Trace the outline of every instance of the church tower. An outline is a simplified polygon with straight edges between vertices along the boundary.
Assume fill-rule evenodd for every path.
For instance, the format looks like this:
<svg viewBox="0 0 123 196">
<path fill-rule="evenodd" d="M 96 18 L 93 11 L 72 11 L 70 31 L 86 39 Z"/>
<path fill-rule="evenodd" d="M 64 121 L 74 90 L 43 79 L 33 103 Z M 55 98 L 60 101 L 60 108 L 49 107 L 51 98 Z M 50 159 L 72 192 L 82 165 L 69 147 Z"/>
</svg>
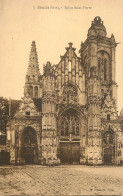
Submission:
<svg viewBox="0 0 123 196">
<path fill-rule="evenodd" d="M 106 29 L 100 17 L 95 17 L 92 23 L 90 29 L 89 27 L 87 38 L 85 42 L 81 44 L 80 52 L 82 64 L 84 65 L 86 76 L 86 91 L 88 111 L 88 137 L 87 141 L 88 145 L 88 163 L 90 164 L 113 163 L 118 164 L 120 159 L 121 150 L 120 143 L 121 143 L 120 138 L 121 132 L 118 120 L 117 103 L 117 84 L 115 80 L 115 74 L 116 70 L 115 65 L 115 51 L 116 45 L 115 39 L 113 35 L 109 38 L 105 35 L 107 35 Z"/>
<path fill-rule="evenodd" d="M 37 54 L 35 41 L 32 41 L 31 49 L 29 59 L 29 64 L 26 76 L 24 90 L 24 95 L 28 93 L 31 97 L 32 98 L 40 98 L 41 96 L 41 83 L 40 85 L 41 77 L 38 63 L 38 59 Z"/>
<path fill-rule="evenodd" d="M 112 34 L 110 38 L 106 37 L 107 34 L 105 26 L 104 27 L 103 22 L 100 17 L 96 17 L 95 16 L 94 21 L 93 20 L 90 29 L 89 27 L 87 38 L 85 42 L 83 43 L 81 43 L 81 47 L 80 52 L 83 65 L 84 64 L 86 72 L 86 85 L 87 83 L 88 77 L 90 73 L 89 69 L 90 69 L 91 66 L 96 65 L 97 67 L 98 73 L 97 73 L 100 79 L 101 85 L 101 93 L 103 98 L 109 91 L 109 93 L 112 99 L 115 103 L 116 106 L 117 102 L 117 89 L 116 76 L 115 78 L 116 72 L 115 52 L 117 45 L 115 41 L 114 35 Z"/>
</svg>

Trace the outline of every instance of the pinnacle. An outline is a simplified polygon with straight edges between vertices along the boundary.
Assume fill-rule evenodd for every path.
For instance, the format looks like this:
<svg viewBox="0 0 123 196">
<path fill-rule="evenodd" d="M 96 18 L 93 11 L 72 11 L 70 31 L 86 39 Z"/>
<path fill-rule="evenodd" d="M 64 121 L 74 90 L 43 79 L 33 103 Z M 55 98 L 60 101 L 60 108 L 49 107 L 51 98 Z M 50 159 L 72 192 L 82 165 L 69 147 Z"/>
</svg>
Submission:
<svg viewBox="0 0 123 196">
<path fill-rule="evenodd" d="M 73 43 L 69 42 L 71 43 L 68 43 L 70 48 L 72 48 Z"/>
</svg>

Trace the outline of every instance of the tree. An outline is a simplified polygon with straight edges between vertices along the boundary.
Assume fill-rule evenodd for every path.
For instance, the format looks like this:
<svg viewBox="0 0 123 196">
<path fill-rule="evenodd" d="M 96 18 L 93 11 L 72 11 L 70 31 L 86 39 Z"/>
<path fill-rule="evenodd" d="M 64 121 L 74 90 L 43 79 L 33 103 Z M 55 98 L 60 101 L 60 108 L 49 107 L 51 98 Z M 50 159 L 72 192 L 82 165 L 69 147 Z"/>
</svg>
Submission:
<svg viewBox="0 0 123 196">
<path fill-rule="evenodd" d="M 0 130 L 2 133 L 6 133 L 6 126 L 8 121 L 9 115 L 9 103 L 8 99 L 1 97 L 0 98 Z"/>
</svg>

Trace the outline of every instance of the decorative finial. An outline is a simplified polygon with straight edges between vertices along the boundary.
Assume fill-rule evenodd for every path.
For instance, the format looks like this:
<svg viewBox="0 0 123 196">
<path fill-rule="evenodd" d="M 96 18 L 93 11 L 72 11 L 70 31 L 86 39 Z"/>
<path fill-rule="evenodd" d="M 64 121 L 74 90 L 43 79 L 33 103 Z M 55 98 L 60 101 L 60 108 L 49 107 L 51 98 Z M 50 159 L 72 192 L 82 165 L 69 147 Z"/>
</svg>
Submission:
<svg viewBox="0 0 123 196">
<path fill-rule="evenodd" d="M 102 21 L 100 17 L 98 16 L 97 15 L 94 19 L 94 24 L 101 24 Z"/>
<path fill-rule="evenodd" d="M 70 48 L 72 48 L 73 43 L 69 42 L 71 43 L 68 43 Z"/>
<path fill-rule="evenodd" d="M 112 43 L 115 43 L 115 39 L 113 34 L 111 34 L 111 39 Z"/>
</svg>

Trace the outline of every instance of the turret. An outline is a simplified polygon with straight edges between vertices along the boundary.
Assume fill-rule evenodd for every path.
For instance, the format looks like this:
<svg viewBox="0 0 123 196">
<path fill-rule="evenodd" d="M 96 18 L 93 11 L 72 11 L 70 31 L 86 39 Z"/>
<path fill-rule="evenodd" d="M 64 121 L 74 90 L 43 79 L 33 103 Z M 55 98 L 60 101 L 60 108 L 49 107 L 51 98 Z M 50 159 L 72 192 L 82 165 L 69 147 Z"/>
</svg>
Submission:
<svg viewBox="0 0 123 196">
<path fill-rule="evenodd" d="M 101 96 L 100 84 L 100 80 L 97 74 L 97 68 L 98 67 L 94 66 L 90 68 L 90 75 L 88 83 L 88 164 L 101 164 L 102 162 L 102 154 L 101 156 L 102 151 L 101 134 Z"/>
<path fill-rule="evenodd" d="M 58 144 L 57 137 L 56 115 L 56 100 L 55 83 L 55 79 L 54 70 L 50 62 L 47 62 L 46 66 L 44 66 L 44 72 L 42 81 L 43 83 L 42 105 L 42 164 L 51 165 L 57 164 L 59 162 L 57 156 L 57 148 Z"/>
</svg>

